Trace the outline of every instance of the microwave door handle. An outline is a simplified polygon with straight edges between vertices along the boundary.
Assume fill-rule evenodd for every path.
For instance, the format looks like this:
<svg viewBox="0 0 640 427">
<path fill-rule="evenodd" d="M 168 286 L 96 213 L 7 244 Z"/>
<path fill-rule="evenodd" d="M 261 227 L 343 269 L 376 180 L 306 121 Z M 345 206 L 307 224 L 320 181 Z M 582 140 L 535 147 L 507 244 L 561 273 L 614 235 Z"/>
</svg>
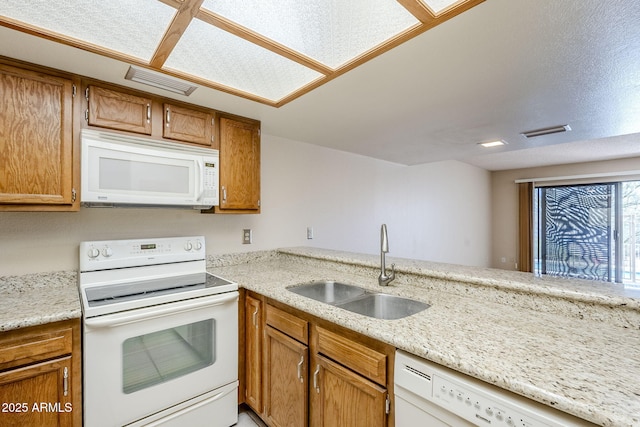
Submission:
<svg viewBox="0 0 640 427">
<path fill-rule="evenodd" d="M 201 159 L 196 160 L 196 178 L 195 183 L 196 187 L 195 189 L 196 197 L 195 202 L 201 201 L 204 193 L 204 178 L 203 171 L 204 167 L 202 158 Z"/>
</svg>

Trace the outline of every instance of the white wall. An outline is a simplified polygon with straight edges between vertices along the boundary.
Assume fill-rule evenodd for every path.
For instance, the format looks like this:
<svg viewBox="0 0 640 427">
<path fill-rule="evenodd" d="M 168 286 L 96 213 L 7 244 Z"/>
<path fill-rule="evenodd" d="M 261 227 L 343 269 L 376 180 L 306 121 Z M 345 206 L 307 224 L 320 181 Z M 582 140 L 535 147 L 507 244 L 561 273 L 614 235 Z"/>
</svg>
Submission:
<svg viewBox="0 0 640 427">
<path fill-rule="evenodd" d="M 77 269 L 77 247 L 79 241 L 163 236 L 205 235 L 208 254 L 250 251 L 292 246 L 310 246 L 378 254 L 380 224 L 387 222 L 390 242 L 390 256 L 422 259 L 482 266 L 488 265 L 490 253 L 490 175 L 487 171 L 455 161 L 408 167 L 262 134 L 262 215 L 202 215 L 198 211 L 163 209 L 82 209 L 76 213 L 0 212 L 0 275 Z M 253 228 L 253 245 L 241 245 L 242 228 Z M 306 226 L 314 227 L 315 239 L 306 240 Z"/>
</svg>

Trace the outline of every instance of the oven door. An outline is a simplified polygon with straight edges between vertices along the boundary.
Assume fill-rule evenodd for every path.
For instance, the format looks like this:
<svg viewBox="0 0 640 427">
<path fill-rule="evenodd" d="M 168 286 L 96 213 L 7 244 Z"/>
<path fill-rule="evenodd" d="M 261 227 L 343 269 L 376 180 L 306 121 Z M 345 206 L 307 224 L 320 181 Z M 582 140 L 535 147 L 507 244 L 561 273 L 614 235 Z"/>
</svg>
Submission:
<svg viewBox="0 0 640 427">
<path fill-rule="evenodd" d="M 121 426 L 182 403 L 223 386 L 237 382 L 238 320 L 238 291 L 198 298 L 86 319 L 84 323 L 84 414 L 86 426 Z M 237 411 L 235 406 L 227 410 Z"/>
</svg>

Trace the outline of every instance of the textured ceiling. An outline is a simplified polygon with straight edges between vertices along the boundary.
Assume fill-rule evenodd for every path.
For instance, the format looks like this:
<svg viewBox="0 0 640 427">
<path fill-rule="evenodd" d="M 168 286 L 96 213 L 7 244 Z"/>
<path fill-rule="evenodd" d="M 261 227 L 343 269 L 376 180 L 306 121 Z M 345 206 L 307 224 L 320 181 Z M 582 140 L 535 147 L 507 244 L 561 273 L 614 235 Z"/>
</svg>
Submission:
<svg viewBox="0 0 640 427">
<path fill-rule="evenodd" d="M 445 160 L 458 160 L 493 170 L 626 157 L 640 156 L 640 2 L 635 0 L 604 2 L 597 0 L 488 0 L 419 35 L 280 107 L 276 108 L 201 86 L 188 99 L 122 80 L 129 63 L 107 58 L 5 28 L 0 28 L 0 54 L 74 72 L 261 120 L 264 134 L 327 147 L 408 165 Z M 520 136 L 522 131 L 564 124 L 571 125 L 571 132 L 529 139 Z M 476 143 L 501 138 L 508 145 L 489 150 L 479 147 Z"/>
<path fill-rule="evenodd" d="M 0 24 L 59 42 L 176 76 L 273 106 L 281 106 L 353 68 L 484 1 L 480 0 L 353 0 L 346 1 L 318 0 L 309 1 L 285 0 L 274 1 L 246 0 L 240 3 L 234 0 L 112 0 L 105 2 L 90 0 L 51 1 L 47 0 L 5 0 L 0 3 Z"/>
</svg>

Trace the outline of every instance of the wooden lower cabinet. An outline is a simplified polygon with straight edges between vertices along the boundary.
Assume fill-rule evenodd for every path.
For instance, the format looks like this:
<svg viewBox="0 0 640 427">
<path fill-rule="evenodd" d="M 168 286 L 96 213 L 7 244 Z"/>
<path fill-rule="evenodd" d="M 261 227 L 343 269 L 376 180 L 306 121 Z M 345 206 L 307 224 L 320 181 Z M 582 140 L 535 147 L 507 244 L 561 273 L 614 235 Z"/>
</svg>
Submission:
<svg viewBox="0 0 640 427">
<path fill-rule="evenodd" d="M 245 318 L 247 325 L 255 318 L 260 319 L 254 307 L 258 307 L 257 300 L 261 300 L 264 308 L 263 362 L 261 372 L 250 372 L 249 364 L 245 361 L 246 401 L 269 427 L 331 427 L 335 426 L 364 427 L 393 427 L 393 360 L 395 348 L 261 296 L 252 293 L 247 295 Z M 252 383 L 259 378 L 263 381 L 262 395 L 263 407 L 255 408 L 250 402 Z M 245 326 L 246 348 L 252 348 L 251 340 L 255 340 L 249 326 Z M 244 354 L 247 359 L 252 357 L 248 354 Z"/>
<path fill-rule="evenodd" d="M 387 395 L 386 389 L 317 353 L 313 358 L 311 366 L 313 370 L 312 384 L 314 389 L 311 393 L 311 414 L 310 425 L 314 427 L 327 426 L 372 427 L 383 427 L 387 425 L 386 403 Z"/>
<path fill-rule="evenodd" d="M 0 401 L 2 405 L 0 409 L 0 425 L 20 427 L 31 426 L 73 426 L 73 403 L 68 383 L 71 370 L 71 357 L 69 356 L 0 373 Z"/>
<path fill-rule="evenodd" d="M 69 427 L 82 425 L 80 319 L 72 320 L 8 331 L 0 333 L 0 406 L 0 425 L 22 427 Z"/>
<path fill-rule="evenodd" d="M 265 360 L 264 369 L 265 405 L 264 420 L 272 427 L 303 427 L 307 425 L 308 413 L 307 409 L 308 395 L 308 347 L 301 343 L 271 327 L 267 326 L 265 334 Z"/>
<path fill-rule="evenodd" d="M 263 409 L 262 392 L 262 375 L 263 333 L 264 329 L 263 322 L 263 314 L 262 301 L 259 299 L 247 294 L 245 300 L 245 360 L 245 402 L 257 413 L 261 413 Z"/>
</svg>

